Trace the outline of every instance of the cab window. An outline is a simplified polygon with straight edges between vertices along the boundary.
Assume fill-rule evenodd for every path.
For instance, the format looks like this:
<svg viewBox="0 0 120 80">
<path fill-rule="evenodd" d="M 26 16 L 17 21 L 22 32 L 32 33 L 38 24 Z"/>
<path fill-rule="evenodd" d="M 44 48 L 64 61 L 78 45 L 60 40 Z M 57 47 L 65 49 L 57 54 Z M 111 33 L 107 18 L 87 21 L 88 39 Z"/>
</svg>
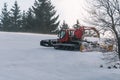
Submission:
<svg viewBox="0 0 120 80">
<path fill-rule="evenodd" d="M 60 31 L 58 35 L 59 38 L 63 38 L 65 35 L 65 31 Z"/>
</svg>

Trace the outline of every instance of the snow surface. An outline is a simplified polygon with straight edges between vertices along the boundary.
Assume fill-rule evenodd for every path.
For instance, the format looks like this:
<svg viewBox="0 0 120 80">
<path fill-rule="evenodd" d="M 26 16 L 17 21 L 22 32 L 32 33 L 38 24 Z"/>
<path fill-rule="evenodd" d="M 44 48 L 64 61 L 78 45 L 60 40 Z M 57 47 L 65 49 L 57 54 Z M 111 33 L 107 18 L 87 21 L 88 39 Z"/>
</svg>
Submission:
<svg viewBox="0 0 120 80">
<path fill-rule="evenodd" d="M 45 39 L 52 39 L 57 37 L 53 35 L 34 34 L 28 33 L 18 33 L 4 32 L 0 32 L 0 80 L 120 80 L 120 71 L 119 69 L 115 69 L 99 68 L 100 64 L 104 64 L 104 61 L 100 58 L 102 57 L 102 53 L 98 52 L 84 52 L 82 53 L 78 51 L 70 51 L 56 50 L 53 48 L 49 48 L 43 47 L 39 45 L 40 40 Z"/>
</svg>

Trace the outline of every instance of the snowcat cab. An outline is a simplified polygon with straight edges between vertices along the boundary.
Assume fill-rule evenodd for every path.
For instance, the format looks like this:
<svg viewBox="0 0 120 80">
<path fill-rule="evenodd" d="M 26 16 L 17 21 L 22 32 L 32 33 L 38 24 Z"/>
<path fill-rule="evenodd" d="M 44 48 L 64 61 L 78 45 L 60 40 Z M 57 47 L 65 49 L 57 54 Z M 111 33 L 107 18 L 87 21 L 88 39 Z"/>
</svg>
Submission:
<svg viewBox="0 0 120 80">
<path fill-rule="evenodd" d="M 60 42 L 68 42 L 72 40 L 81 40 L 85 37 L 87 36 L 92 37 L 98 37 L 99 39 L 99 32 L 93 27 L 81 27 L 77 29 L 67 29 L 61 30 L 58 34 L 59 39 L 57 40 Z"/>
<path fill-rule="evenodd" d="M 58 42 L 69 42 L 73 40 L 73 39 L 80 40 L 82 39 L 82 36 L 84 32 L 84 28 L 80 27 L 82 28 L 76 29 L 64 29 L 60 31 L 59 30 L 58 36 L 59 40 L 58 38 Z"/>
</svg>

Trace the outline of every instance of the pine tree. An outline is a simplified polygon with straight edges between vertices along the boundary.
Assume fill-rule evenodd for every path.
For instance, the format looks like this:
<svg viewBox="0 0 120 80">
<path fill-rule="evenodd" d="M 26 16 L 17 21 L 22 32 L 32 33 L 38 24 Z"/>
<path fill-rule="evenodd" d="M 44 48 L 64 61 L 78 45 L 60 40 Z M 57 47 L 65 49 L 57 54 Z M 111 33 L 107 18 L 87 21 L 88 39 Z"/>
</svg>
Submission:
<svg viewBox="0 0 120 80">
<path fill-rule="evenodd" d="M 16 0 L 13 7 L 12 5 L 11 13 L 11 17 L 12 25 L 12 31 L 19 31 L 21 22 L 21 18 L 20 7 L 19 8 L 18 4 Z"/>
<path fill-rule="evenodd" d="M 77 20 L 75 25 L 73 25 L 73 28 L 78 29 L 76 28 L 80 28 L 80 25 L 79 20 Z"/>
<path fill-rule="evenodd" d="M 39 0 L 37 1 L 35 0 L 34 6 L 32 7 L 35 15 L 35 22 L 36 26 L 35 27 L 37 31 L 37 32 L 46 33 L 51 33 L 51 31 L 57 28 L 59 24 L 59 21 L 57 21 L 59 17 L 59 15 L 55 16 L 56 15 L 56 11 L 54 10 L 55 6 L 53 6 L 50 0 Z"/>
<path fill-rule="evenodd" d="M 21 23 L 21 26 L 20 27 L 22 31 L 26 31 L 25 28 L 27 24 L 26 18 L 26 14 L 25 11 L 23 11 Z"/>
<path fill-rule="evenodd" d="M 0 21 L 0 32 L 2 29 L 2 25 Z"/>
<path fill-rule="evenodd" d="M 8 14 L 10 14 L 7 8 L 7 3 L 4 3 L 4 8 L 2 9 L 1 20 L 1 26 L 2 30 L 7 31 L 9 30 L 10 24 L 10 15 Z"/>
<path fill-rule="evenodd" d="M 34 20 L 35 22 L 34 18 L 34 14 L 33 16 L 32 9 L 30 7 L 28 11 L 26 14 L 26 23 L 25 30 L 30 32 L 34 32 L 35 28 L 34 30 L 35 26 L 34 28 L 35 25 Z"/>
<path fill-rule="evenodd" d="M 64 20 L 63 23 L 60 28 L 60 30 L 64 29 L 68 29 L 70 27 L 68 25 Z"/>
</svg>

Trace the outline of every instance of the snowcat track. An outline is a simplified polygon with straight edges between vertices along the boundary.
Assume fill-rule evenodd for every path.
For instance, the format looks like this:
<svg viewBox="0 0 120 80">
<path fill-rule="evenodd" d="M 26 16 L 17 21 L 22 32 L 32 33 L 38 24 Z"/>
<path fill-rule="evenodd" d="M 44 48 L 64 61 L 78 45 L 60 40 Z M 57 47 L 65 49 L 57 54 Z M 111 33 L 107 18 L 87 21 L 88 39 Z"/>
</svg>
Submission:
<svg viewBox="0 0 120 80">
<path fill-rule="evenodd" d="M 56 39 L 53 39 L 49 40 L 41 40 L 40 43 L 41 46 L 49 47 L 53 47 L 53 43 L 54 44 L 57 42 Z"/>
<path fill-rule="evenodd" d="M 80 45 L 72 44 L 54 44 L 53 46 L 55 49 L 62 50 L 75 51 L 79 50 L 81 48 L 77 47 Z"/>
</svg>

